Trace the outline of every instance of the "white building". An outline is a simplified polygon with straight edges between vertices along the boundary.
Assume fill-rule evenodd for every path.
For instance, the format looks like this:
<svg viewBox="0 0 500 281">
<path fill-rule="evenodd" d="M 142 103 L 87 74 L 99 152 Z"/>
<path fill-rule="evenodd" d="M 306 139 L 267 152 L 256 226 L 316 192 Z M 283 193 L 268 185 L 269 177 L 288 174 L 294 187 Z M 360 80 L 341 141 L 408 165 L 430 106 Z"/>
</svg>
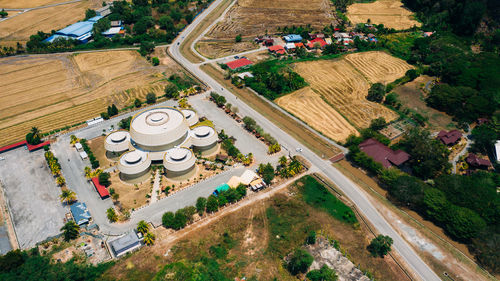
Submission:
<svg viewBox="0 0 500 281">
<path fill-rule="evenodd" d="M 495 147 L 496 161 L 499 162 L 500 162 L 500 140 L 497 140 L 496 144 L 495 142 Z"/>
</svg>

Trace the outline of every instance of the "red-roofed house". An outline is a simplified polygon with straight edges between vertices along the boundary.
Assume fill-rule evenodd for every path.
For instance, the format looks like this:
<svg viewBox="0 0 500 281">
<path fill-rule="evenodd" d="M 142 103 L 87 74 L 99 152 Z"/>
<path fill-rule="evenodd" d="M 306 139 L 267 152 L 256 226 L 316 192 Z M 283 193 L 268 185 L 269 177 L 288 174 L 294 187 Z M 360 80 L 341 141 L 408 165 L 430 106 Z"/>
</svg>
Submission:
<svg viewBox="0 0 500 281">
<path fill-rule="evenodd" d="M 239 59 L 229 62 L 226 64 L 231 70 L 235 70 L 244 67 L 246 67 L 253 64 L 253 62 L 245 58 L 240 58 L 242 59 Z"/>
<path fill-rule="evenodd" d="M 393 166 L 399 166 L 409 160 L 410 156 L 409 154 L 401 150 L 394 151 L 388 147 L 376 140 L 371 138 L 362 142 L 359 146 L 360 150 L 367 154 L 368 156 L 372 158 L 377 162 L 381 164 L 386 168 Z"/>
<path fill-rule="evenodd" d="M 295 43 L 295 48 L 304 48 L 305 47 L 303 43 L 299 42 L 301 43 Z"/>
<path fill-rule="evenodd" d="M 312 40 L 306 45 L 311 49 L 314 48 L 316 44 L 319 44 L 321 48 L 322 48 L 328 44 L 323 39 L 319 38 L 316 38 Z"/>
<path fill-rule="evenodd" d="M 284 47 L 280 45 L 273 45 L 275 46 L 270 46 L 268 49 L 269 52 L 273 52 L 273 53 L 283 50 L 281 51 L 285 51 Z"/>
<path fill-rule="evenodd" d="M 276 54 L 283 55 L 287 53 L 285 52 L 287 51 L 283 50 L 279 49 L 281 50 L 276 51 Z"/>
<path fill-rule="evenodd" d="M 441 131 L 440 131 L 437 137 L 443 144 L 447 145 L 447 146 L 456 144 L 461 138 L 462 137 L 462 133 L 460 131 L 456 130 L 452 130 L 448 132 L 447 132 L 443 130 Z"/>
<path fill-rule="evenodd" d="M 488 168 L 491 166 L 491 162 L 489 160 L 480 158 L 476 155 L 472 153 L 469 153 L 466 159 L 466 161 L 471 167 L 478 168 Z"/>
<path fill-rule="evenodd" d="M 101 199 L 105 199 L 105 198 L 109 197 L 110 194 L 109 193 L 105 186 L 101 185 L 99 182 L 98 176 L 91 179 L 91 180 L 95 187 L 101 198 Z"/>
</svg>

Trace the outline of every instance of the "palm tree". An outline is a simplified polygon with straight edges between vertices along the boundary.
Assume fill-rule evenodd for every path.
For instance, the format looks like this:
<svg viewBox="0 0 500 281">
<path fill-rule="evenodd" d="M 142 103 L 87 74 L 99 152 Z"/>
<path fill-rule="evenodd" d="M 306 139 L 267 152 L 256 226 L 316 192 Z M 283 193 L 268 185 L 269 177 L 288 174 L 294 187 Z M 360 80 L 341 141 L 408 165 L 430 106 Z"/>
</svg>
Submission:
<svg viewBox="0 0 500 281">
<path fill-rule="evenodd" d="M 76 194 L 74 191 L 65 188 L 65 189 L 62 190 L 62 192 L 60 196 L 61 202 L 68 204 L 69 204 L 72 202 L 76 201 Z"/>
<path fill-rule="evenodd" d="M 40 138 L 40 135 L 41 131 L 36 127 L 32 127 L 31 130 L 31 132 L 33 136 L 33 138 L 37 137 Z"/>
<path fill-rule="evenodd" d="M 60 186 L 64 186 L 66 182 L 64 177 L 63 176 L 59 176 L 58 178 L 57 176 L 56 183 Z"/>
<path fill-rule="evenodd" d="M 282 156 L 279 158 L 279 162 L 280 166 L 285 167 L 288 161 L 287 157 L 286 156 Z"/>
<path fill-rule="evenodd" d="M 86 166 L 84 169 L 85 177 L 88 179 L 92 178 L 92 171 L 90 167 Z"/>
<path fill-rule="evenodd" d="M 77 141 L 78 143 L 78 139 L 75 135 L 71 135 L 70 138 L 70 143 L 71 145 L 75 145 L 76 143 Z"/>
<path fill-rule="evenodd" d="M 156 238 L 155 235 L 150 232 L 147 232 L 144 237 L 144 240 L 143 240 L 146 245 L 153 245 Z"/>
<path fill-rule="evenodd" d="M 79 233 L 79 227 L 74 220 L 70 220 L 59 230 L 64 231 L 64 239 L 65 241 L 69 241 L 78 237 Z"/>
<path fill-rule="evenodd" d="M 109 208 L 109 210 L 108 208 L 106 212 L 107 214 L 107 218 L 112 222 L 116 222 L 118 218 L 118 217 L 114 209 L 115 208 Z"/>
<path fill-rule="evenodd" d="M 149 229 L 149 225 L 143 220 L 142 220 L 138 223 L 137 227 L 137 231 L 143 234 L 144 236 L 147 232 L 148 234 Z"/>
</svg>

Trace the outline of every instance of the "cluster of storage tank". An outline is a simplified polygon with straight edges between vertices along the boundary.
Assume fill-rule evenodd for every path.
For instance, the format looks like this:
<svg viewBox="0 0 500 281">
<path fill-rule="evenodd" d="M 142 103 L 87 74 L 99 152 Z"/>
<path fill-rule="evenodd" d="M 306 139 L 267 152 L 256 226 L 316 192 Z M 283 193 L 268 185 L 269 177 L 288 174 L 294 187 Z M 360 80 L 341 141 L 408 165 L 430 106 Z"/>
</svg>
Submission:
<svg viewBox="0 0 500 281">
<path fill-rule="evenodd" d="M 124 180 L 137 178 L 148 173 L 152 163 L 162 163 L 166 170 L 167 177 L 175 179 L 189 178 L 196 173 L 195 166 L 196 160 L 195 151 L 205 155 L 216 153 L 218 149 L 218 136 L 216 130 L 209 126 L 195 126 L 199 118 L 194 110 L 180 110 L 166 106 L 148 109 L 140 112 L 133 116 L 130 125 L 130 132 L 122 130 L 111 133 L 105 138 L 105 148 L 108 154 L 119 155 L 118 166 L 121 176 Z"/>
</svg>

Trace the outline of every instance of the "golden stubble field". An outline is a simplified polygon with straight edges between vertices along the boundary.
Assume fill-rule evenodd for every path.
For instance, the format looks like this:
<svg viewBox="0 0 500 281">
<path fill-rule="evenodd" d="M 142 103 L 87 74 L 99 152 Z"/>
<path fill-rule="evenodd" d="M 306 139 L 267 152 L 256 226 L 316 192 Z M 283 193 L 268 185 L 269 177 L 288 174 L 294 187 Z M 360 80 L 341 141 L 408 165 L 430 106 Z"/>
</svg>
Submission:
<svg viewBox="0 0 500 281">
<path fill-rule="evenodd" d="M 356 128 L 364 128 L 368 127 L 372 119 L 384 117 L 387 122 L 396 119 L 398 114 L 380 104 L 366 100 L 367 91 L 372 83 L 387 83 L 405 75 L 406 71 L 412 68 L 409 64 L 384 52 L 374 51 L 370 52 L 355 53 L 347 55 L 341 59 L 333 60 L 324 60 L 301 62 L 294 65 L 294 70 L 303 77 L 309 83 L 311 90 L 299 90 L 276 100 L 277 104 L 281 106 L 327 136 L 338 141 L 342 141 L 355 129 L 344 118 L 348 119 Z"/>
<path fill-rule="evenodd" d="M 94 9 L 102 7 L 102 1 L 96 0 L 84 0 L 84 1 L 52 7 L 28 11 L 18 15 L 10 19 L 0 22 L 0 45 L 15 45 L 17 41 L 23 43 L 29 40 L 29 37 L 39 31 L 49 33 L 53 30 L 58 30 L 76 22 L 84 19 L 86 9 L 90 8 Z M 0 0 L 0 7 L 7 8 L 29 8 L 63 2 L 63 0 L 58 1 L 50 0 L 38 0 L 30 1 L 26 0 L 18 1 Z"/>
<path fill-rule="evenodd" d="M 168 76 L 175 72 L 181 72 L 180 68 L 173 60 L 162 59 L 162 65 L 154 67 L 143 58 L 136 51 L 110 51 L 69 55 L 48 55 L 24 57 L 14 57 L 0 59 L 0 79 L 3 83 L 0 98 L 0 146 L 21 140 L 32 126 L 36 126 L 44 132 L 57 129 L 96 117 L 109 105 L 114 103 L 120 108 L 131 105 L 136 97 L 144 101 L 146 93 L 153 92 L 158 95 L 162 94 Z"/>
<path fill-rule="evenodd" d="M 370 19 L 373 24 L 384 24 L 385 27 L 392 28 L 398 30 L 410 28 L 415 25 L 421 27 L 421 23 L 415 20 L 412 12 L 404 7 L 400 0 L 380 0 L 370 3 L 356 3 L 347 7 L 347 16 L 351 22 L 355 24 L 360 23 L 366 23 Z"/>
<path fill-rule="evenodd" d="M 199 52 L 210 57 L 228 55 L 236 52 L 231 49 L 240 50 L 241 48 L 232 46 L 236 35 L 240 34 L 245 38 L 253 39 L 256 35 L 264 35 L 266 32 L 271 33 L 277 32 L 277 28 L 305 25 L 310 25 L 316 29 L 321 29 L 326 25 L 337 22 L 336 20 L 330 0 L 277 0 L 273 1 L 263 0 L 238 0 L 218 23 L 212 27 L 198 45 Z M 220 43 L 215 46 L 214 42 Z"/>
</svg>

